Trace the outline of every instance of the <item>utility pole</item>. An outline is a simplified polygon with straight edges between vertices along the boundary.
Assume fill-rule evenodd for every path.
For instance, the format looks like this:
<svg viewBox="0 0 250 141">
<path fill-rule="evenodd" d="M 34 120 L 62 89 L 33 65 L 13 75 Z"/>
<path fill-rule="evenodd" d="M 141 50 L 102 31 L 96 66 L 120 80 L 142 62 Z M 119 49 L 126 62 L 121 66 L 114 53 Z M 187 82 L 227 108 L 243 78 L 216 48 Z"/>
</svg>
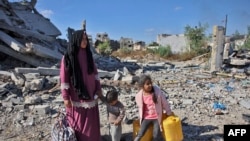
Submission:
<svg viewBox="0 0 250 141">
<path fill-rule="evenodd" d="M 225 27 L 224 36 L 226 36 L 227 24 L 227 14 L 226 16 L 225 23 Z"/>
<path fill-rule="evenodd" d="M 86 21 L 85 19 L 82 23 L 83 32 L 84 31 L 86 31 Z"/>
</svg>

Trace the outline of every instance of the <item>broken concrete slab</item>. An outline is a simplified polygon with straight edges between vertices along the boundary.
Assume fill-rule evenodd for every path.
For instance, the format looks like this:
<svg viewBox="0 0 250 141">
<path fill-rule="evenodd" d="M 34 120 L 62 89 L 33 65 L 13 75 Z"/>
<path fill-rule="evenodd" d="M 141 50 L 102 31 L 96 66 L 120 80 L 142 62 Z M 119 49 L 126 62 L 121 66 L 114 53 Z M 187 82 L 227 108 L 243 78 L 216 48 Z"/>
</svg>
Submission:
<svg viewBox="0 0 250 141">
<path fill-rule="evenodd" d="M 250 99 L 244 99 L 240 101 L 239 104 L 244 107 L 248 109 L 250 109 Z"/>
<path fill-rule="evenodd" d="M 1 40 L 8 45 L 13 49 L 16 51 L 24 53 L 27 53 L 25 46 L 13 38 L 7 34 L 1 31 L 0 32 L 0 40 Z"/>
<path fill-rule="evenodd" d="M 44 58 L 40 58 L 36 56 L 28 56 L 15 51 L 12 49 L 6 46 L 2 45 L 0 45 L 0 51 L 21 61 L 26 62 L 26 63 L 31 65 L 33 66 L 40 67 L 38 66 L 45 67 L 50 67 L 55 64 L 59 62 L 59 61 L 47 59 L 47 60 L 42 59 Z"/>
<path fill-rule="evenodd" d="M 45 18 L 41 15 L 33 13 L 30 11 L 23 10 L 19 10 L 13 9 L 13 10 L 18 17 L 23 20 L 26 27 L 29 27 L 30 30 L 37 31 L 42 34 L 49 36 L 55 36 L 53 37 L 60 36 L 61 34 L 61 32 L 55 27 L 53 23 L 52 23 L 47 19 Z"/>
<path fill-rule="evenodd" d="M 8 31 L 15 32 L 16 32 L 20 35 L 27 38 L 30 37 L 35 37 L 41 40 L 46 40 L 44 41 L 52 42 L 56 41 L 56 37 L 47 36 L 39 33 L 35 31 L 25 29 L 21 29 L 17 27 L 11 26 L 8 25 L 4 23 L 0 23 L 0 29 L 4 29 Z"/>
<path fill-rule="evenodd" d="M 56 59 L 61 60 L 62 56 L 63 56 L 62 54 L 57 51 L 59 50 L 54 50 L 41 46 L 41 45 L 30 42 L 31 43 L 27 43 L 25 44 L 27 48 L 27 50 L 28 50 L 32 53 L 33 53 L 38 56 L 46 58 Z"/>
<path fill-rule="evenodd" d="M 48 105 L 36 105 L 34 106 L 29 106 L 29 109 L 34 111 L 35 114 L 41 115 L 45 115 L 49 113 L 50 111 L 50 106 Z"/>
<path fill-rule="evenodd" d="M 0 71 L 0 75 L 11 76 L 11 72 L 5 71 Z"/>
<path fill-rule="evenodd" d="M 59 75 L 60 69 L 56 68 L 48 68 L 44 67 L 30 68 L 17 68 L 19 67 L 15 68 L 15 72 L 24 74 L 31 73 L 39 73 L 41 75 L 53 75 L 51 76 Z"/>
</svg>

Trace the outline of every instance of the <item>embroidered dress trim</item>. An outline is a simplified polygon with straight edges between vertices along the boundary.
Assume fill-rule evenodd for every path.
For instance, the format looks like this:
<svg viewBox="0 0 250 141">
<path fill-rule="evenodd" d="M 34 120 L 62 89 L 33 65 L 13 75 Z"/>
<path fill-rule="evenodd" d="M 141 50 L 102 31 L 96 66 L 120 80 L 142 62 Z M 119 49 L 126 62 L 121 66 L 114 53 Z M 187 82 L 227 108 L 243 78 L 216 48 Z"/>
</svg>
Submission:
<svg viewBox="0 0 250 141">
<path fill-rule="evenodd" d="M 65 89 L 69 89 L 70 85 L 69 87 L 69 83 L 61 83 L 61 90 Z"/>
<path fill-rule="evenodd" d="M 98 80 L 100 80 L 98 73 L 96 76 L 95 74 L 95 79 Z"/>
<path fill-rule="evenodd" d="M 96 100 L 92 100 L 94 101 L 86 102 L 78 102 L 72 101 L 72 105 L 76 107 L 82 107 L 86 109 L 89 108 L 89 109 L 95 107 L 98 103 L 98 101 Z"/>
</svg>

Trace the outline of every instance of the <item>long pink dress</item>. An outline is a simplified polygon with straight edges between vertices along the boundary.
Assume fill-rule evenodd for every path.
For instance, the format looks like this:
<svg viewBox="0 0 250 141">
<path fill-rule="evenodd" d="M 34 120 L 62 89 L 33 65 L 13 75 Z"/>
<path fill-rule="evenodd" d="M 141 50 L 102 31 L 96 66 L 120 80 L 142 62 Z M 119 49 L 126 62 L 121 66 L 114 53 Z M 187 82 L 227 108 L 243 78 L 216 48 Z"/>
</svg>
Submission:
<svg viewBox="0 0 250 141">
<path fill-rule="evenodd" d="M 98 105 L 94 106 L 96 107 L 88 108 L 78 107 L 66 108 L 67 116 L 70 126 L 75 130 L 78 141 L 101 141 L 100 128 L 99 112 Z M 97 78 L 98 73 L 95 65 L 94 69 L 95 73 L 90 75 L 87 72 L 87 59 L 86 50 L 81 48 L 80 47 L 78 57 L 80 66 L 82 71 L 82 76 L 87 89 L 92 100 L 94 100 L 94 95 L 96 91 L 101 89 L 100 82 Z M 84 102 L 81 100 L 79 100 L 78 96 L 75 92 L 73 87 L 69 80 L 70 80 L 69 73 L 65 67 L 64 61 L 64 57 L 63 56 L 61 63 L 60 73 L 61 87 L 62 96 L 64 100 L 70 100 L 76 102 Z"/>
</svg>

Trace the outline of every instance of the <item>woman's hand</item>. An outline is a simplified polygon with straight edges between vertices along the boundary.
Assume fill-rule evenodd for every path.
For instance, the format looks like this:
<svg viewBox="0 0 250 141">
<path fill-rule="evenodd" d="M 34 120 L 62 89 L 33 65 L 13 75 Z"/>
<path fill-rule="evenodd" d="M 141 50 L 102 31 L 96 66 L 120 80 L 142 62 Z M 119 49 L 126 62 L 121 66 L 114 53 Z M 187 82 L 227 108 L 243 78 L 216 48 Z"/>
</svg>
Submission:
<svg viewBox="0 0 250 141">
<path fill-rule="evenodd" d="M 122 122 L 115 121 L 114 124 L 114 125 L 118 125 Z"/>
<path fill-rule="evenodd" d="M 102 91 L 103 90 L 98 90 L 96 93 L 98 97 L 102 97 L 103 96 Z"/>
<path fill-rule="evenodd" d="M 71 108 L 72 106 L 72 104 L 70 100 L 64 100 L 64 104 L 66 108 Z"/>
<path fill-rule="evenodd" d="M 174 116 L 174 112 L 171 112 L 170 115 L 167 116 Z"/>
</svg>

